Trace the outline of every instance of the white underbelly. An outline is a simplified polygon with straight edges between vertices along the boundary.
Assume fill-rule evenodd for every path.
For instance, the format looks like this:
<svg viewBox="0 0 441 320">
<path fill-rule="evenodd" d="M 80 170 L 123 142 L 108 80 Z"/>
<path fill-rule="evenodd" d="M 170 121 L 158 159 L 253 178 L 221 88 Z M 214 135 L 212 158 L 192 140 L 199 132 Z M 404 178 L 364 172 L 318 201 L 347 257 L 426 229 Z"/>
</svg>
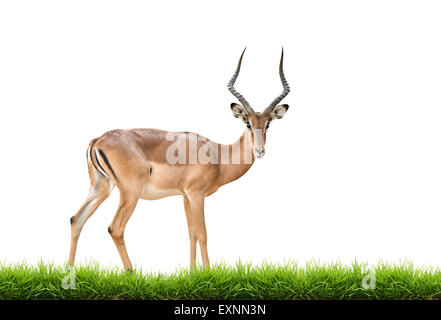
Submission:
<svg viewBox="0 0 441 320">
<path fill-rule="evenodd" d="M 141 193 L 141 198 L 148 200 L 154 200 L 170 196 L 179 195 L 183 194 L 178 190 L 176 189 L 161 189 L 157 188 L 150 184 L 147 184 L 144 188 L 142 195 Z"/>
</svg>

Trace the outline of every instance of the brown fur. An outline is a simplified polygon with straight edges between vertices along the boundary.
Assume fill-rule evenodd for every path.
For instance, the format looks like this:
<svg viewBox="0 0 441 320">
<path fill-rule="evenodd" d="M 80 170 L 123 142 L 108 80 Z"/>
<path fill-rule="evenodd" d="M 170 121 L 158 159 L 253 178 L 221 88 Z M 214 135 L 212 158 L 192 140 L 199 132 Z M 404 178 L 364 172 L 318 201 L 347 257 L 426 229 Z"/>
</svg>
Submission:
<svg viewBox="0 0 441 320">
<path fill-rule="evenodd" d="M 78 239 L 85 222 L 109 195 L 115 185 L 119 189 L 120 201 L 116 214 L 108 229 L 126 269 L 133 270 L 124 241 L 124 231 L 139 199 L 154 200 L 173 195 L 183 195 L 190 242 L 190 265 L 194 269 L 196 261 L 196 243 L 199 243 L 204 267 L 209 267 L 207 247 L 207 238 L 204 214 L 204 199 L 218 190 L 219 187 L 239 178 L 249 170 L 255 159 L 254 154 L 259 151 L 263 155 L 266 138 L 266 124 L 276 118 L 281 118 L 288 107 L 283 107 L 278 114 L 253 113 L 249 115 L 241 105 L 232 105 L 233 114 L 242 119 L 245 123 L 250 122 L 252 130 L 247 129 L 235 143 L 228 145 L 217 144 L 198 135 L 197 151 L 209 141 L 219 153 L 223 150 L 229 150 L 228 161 L 215 163 L 190 162 L 189 132 L 175 133 L 176 136 L 181 138 L 179 143 L 185 143 L 186 163 L 169 164 L 166 157 L 167 151 L 174 141 L 167 141 L 167 131 L 152 129 L 113 130 L 90 142 L 88 152 L 88 166 L 91 185 L 88 197 L 78 212 L 71 219 L 71 246 L 68 264 L 74 263 Z M 232 156 L 233 150 L 240 150 L 240 163 L 235 163 Z M 262 139 L 256 139 L 258 129 L 262 131 Z M 248 151 L 251 155 L 250 161 L 246 162 L 245 155 Z"/>
<path fill-rule="evenodd" d="M 124 229 L 139 199 L 160 199 L 163 195 L 149 196 L 148 192 L 144 192 L 146 185 L 152 186 L 155 190 L 173 190 L 177 194 L 183 195 L 189 228 L 191 247 L 191 265 L 195 266 L 195 239 L 199 241 L 204 265 L 208 266 L 208 256 L 206 246 L 206 234 L 204 218 L 204 197 L 211 195 L 222 185 L 235 180 L 241 176 L 250 168 L 251 164 L 236 164 L 169 164 L 166 159 L 167 148 L 174 142 L 166 140 L 166 131 L 152 129 L 134 129 L 130 130 L 115 130 L 108 132 L 99 138 L 91 141 L 88 160 L 89 173 L 91 182 L 89 197 L 76 215 L 72 219 L 72 232 L 71 249 L 69 264 L 74 264 L 76 247 L 80 232 L 85 222 L 108 196 L 114 185 L 118 187 L 120 194 L 120 204 L 108 231 L 110 232 L 126 269 L 132 269 L 132 265 L 128 256 L 124 242 Z M 94 150 L 102 150 L 106 156 L 113 170 L 114 176 L 104 161 L 99 156 L 99 163 L 110 177 L 105 177 L 99 172 Z M 241 150 L 251 147 L 244 137 L 249 134 L 247 130 L 236 143 L 241 145 Z M 228 145 L 228 149 L 232 152 L 233 145 Z M 87 219 L 77 219 L 83 215 Z M 198 149 L 203 144 L 199 142 Z M 222 145 L 218 145 L 219 151 Z"/>
<path fill-rule="evenodd" d="M 134 210 L 139 199 L 153 200 L 173 195 L 183 195 L 190 240 L 190 264 L 193 269 L 196 262 L 196 242 L 200 247 L 204 267 L 209 267 L 204 210 L 204 199 L 218 190 L 219 187 L 237 179 L 247 172 L 255 160 L 254 155 L 257 151 L 263 153 L 266 140 L 266 124 L 278 116 L 261 113 L 246 114 L 237 104 L 242 120 L 251 124 L 251 130 L 247 129 L 235 143 L 228 145 L 218 144 L 197 135 L 198 139 L 197 150 L 199 151 L 205 143 L 210 142 L 219 153 L 223 150 L 229 150 L 228 161 L 215 163 L 190 162 L 189 132 L 174 133 L 181 138 L 179 143 L 185 143 L 186 163 L 169 164 L 166 157 L 167 151 L 174 141 L 167 141 L 167 131 L 152 129 L 113 130 L 90 142 L 88 156 L 88 165 L 91 184 L 88 197 L 75 216 L 70 219 L 72 232 L 69 265 L 74 263 L 78 238 L 85 223 L 103 201 L 108 197 L 115 185 L 120 191 L 120 204 L 108 230 L 118 250 L 125 268 L 133 270 L 124 241 L 124 232 L 126 225 Z M 240 163 L 235 163 L 232 156 L 233 150 L 240 150 Z M 262 139 L 256 139 L 258 129 L 262 131 Z M 245 155 L 248 151 L 252 158 L 247 163 Z"/>
</svg>

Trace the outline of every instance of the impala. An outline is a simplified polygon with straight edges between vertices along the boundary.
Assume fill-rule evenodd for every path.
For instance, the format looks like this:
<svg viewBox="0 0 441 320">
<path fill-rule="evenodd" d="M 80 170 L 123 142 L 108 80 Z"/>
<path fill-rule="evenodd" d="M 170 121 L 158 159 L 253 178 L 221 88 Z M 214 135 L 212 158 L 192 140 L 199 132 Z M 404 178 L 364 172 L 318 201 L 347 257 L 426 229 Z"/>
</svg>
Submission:
<svg viewBox="0 0 441 320">
<path fill-rule="evenodd" d="M 235 143 L 227 145 L 219 144 L 197 135 L 186 132 L 175 133 L 153 129 L 112 130 L 91 141 L 87 150 L 87 161 L 90 180 L 90 187 L 88 197 L 79 210 L 71 219 L 71 243 L 68 263 L 73 266 L 78 240 L 83 226 L 104 200 L 108 197 L 115 186 L 119 189 L 120 197 L 119 206 L 108 230 L 116 246 L 125 268 L 132 271 L 132 266 L 125 246 L 124 235 L 125 227 L 135 208 L 139 199 L 154 200 L 169 196 L 182 195 L 187 220 L 190 244 L 190 267 L 194 268 L 196 264 L 196 245 L 199 244 L 204 268 L 210 266 L 207 249 L 207 238 L 204 213 L 204 198 L 217 191 L 219 187 L 239 178 L 247 172 L 254 162 L 255 158 L 261 158 L 265 153 L 266 132 L 272 120 L 282 118 L 289 108 L 286 104 L 279 105 L 280 101 L 291 91 L 283 73 L 283 48 L 278 70 L 284 91 L 262 112 L 255 112 L 243 96 L 233 86 L 239 74 L 245 49 L 241 54 L 236 70 L 228 85 L 229 90 L 242 104 L 231 103 L 232 114 L 244 122 L 246 129 Z"/>
</svg>

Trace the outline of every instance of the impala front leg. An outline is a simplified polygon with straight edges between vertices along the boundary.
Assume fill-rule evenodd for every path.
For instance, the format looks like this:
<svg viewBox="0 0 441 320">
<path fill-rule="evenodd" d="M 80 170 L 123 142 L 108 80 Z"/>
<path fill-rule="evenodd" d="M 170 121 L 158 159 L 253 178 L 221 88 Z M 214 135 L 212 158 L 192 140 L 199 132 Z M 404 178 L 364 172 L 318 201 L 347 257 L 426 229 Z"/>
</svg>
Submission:
<svg viewBox="0 0 441 320">
<path fill-rule="evenodd" d="M 188 198 L 185 194 L 184 197 L 184 205 L 188 227 L 189 236 L 190 244 L 190 269 L 194 271 L 196 264 L 196 248 L 197 242 L 196 231 L 194 226 L 192 223 L 191 216 L 190 203 Z"/>
<path fill-rule="evenodd" d="M 207 237 L 205 221 L 204 212 L 204 202 L 205 196 L 200 194 L 191 194 L 187 194 L 190 206 L 191 226 L 189 230 L 195 234 L 197 242 L 199 243 L 204 268 L 209 268 L 209 261 L 207 247 Z M 195 262 L 196 250 L 194 245 L 194 258 L 193 255 L 191 257 Z M 189 237 L 192 237 L 191 233 Z"/>
</svg>

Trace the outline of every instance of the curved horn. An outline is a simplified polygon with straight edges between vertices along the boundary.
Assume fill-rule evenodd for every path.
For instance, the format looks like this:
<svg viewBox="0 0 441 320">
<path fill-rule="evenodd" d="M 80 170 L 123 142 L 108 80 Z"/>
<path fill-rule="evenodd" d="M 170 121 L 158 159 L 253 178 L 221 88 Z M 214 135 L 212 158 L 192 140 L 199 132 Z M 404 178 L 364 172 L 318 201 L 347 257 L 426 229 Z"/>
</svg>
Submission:
<svg viewBox="0 0 441 320">
<path fill-rule="evenodd" d="M 238 99 L 247 111 L 249 115 L 250 114 L 254 113 L 254 111 L 250 105 L 246 100 L 239 92 L 235 90 L 234 85 L 235 82 L 239 74 L 241 66 L 243 56 L 245 52 L 246 48 L 245 48 L 242 53 L 239 60 L 237 68 L 233 76 L 229 82 L 227 86 L 229 91 Z"/>
<path fill-rule="evenodd" d="M 282 47 L 282 51 L 279 69 L 280 78 L 283 86 L 283 92 L 275 99 L 273 101 L 263 112 L 267 114 L 271 113 L 274 108 L 280 103 L 282 99 L 286 97 L 290 91 L 290 88 L 288 83 L 284 75 L 283 68 L 283 60 L 284 54 L 283 49 Z"/>
</svg>

